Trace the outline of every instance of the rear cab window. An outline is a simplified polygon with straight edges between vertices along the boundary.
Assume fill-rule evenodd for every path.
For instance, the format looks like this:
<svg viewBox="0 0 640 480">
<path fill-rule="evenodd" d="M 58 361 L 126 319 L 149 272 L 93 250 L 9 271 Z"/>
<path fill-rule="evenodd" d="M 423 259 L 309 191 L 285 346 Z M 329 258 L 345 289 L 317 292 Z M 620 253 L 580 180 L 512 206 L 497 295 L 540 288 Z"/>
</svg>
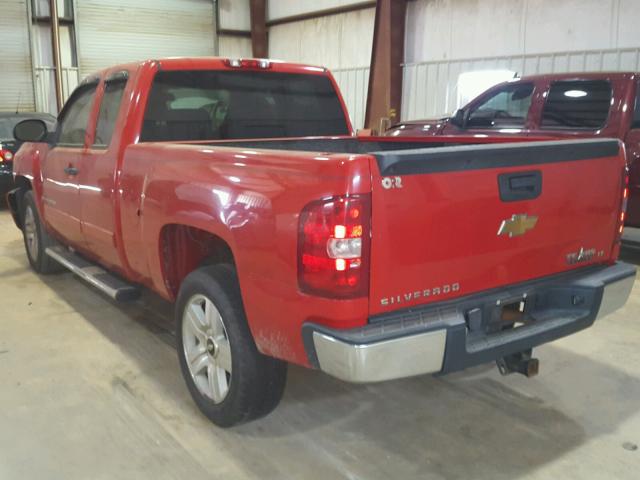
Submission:
<svg viewBox="0 0 640 480">
<path fill-rule="evenodd" d="M 184 141 L 346 135 L 350 134 L 344 111 L 330 79 L 323 75 L 314 75 L 271 72 L 241 71 L 161 71 L 156 74 L 147 102 L 140 141 Z"/>
<path fill-rule="evenodd" d="M 570 80 L 552 82 L 544 104 L 541 122 L 541 127 L 548 129 L 585 129 L 594 130 L 602 128 L 606 125 L 611 105 L 612 89 L 610 82 L 606 80 Z"/>
<path fill-rule="evenodd" d="M 534 83 L 515 83 L 503 87 L 489 96 L 473 107 L 469 114 L 466 126 L 468 128 L 495 128 L 524 127 L 526 122 L 531 104 L 534 87 Z"/>
</svg>

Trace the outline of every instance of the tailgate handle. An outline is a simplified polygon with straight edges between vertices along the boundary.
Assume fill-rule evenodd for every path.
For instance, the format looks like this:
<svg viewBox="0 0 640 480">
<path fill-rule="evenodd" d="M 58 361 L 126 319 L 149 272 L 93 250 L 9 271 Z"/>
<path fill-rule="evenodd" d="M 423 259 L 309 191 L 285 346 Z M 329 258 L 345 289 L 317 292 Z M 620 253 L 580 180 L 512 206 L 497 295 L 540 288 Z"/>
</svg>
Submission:
<svg viewBox="0 0 640 480">
<path fill-rule="evenodd" d="M 541 194 L 542 188 L 542 175 L 541 171 L 530 171 L 526 172 L 521 172 L 502 174 L 498 175 L 498 182 L 500 198 L 503 202 L 509 202 L 514 201 L 535 199 Z"/>
</svg>

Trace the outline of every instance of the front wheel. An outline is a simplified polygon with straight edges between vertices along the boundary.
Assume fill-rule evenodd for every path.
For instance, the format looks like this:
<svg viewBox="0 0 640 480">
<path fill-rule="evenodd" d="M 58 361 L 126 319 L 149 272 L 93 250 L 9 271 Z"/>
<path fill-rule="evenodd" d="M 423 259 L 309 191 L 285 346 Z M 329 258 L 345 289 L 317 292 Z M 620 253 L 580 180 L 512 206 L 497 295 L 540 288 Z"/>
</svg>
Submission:
<svg viewBox="0 0 640 480">
<path fill-rule="evenodd" d="M 63 270 L 63 267 L 45 253 L 46 248 L 56 245 L 56 241 L 49 235 L 41 221 L 36 205 L 33 193 L 30 189 L 23 195 L 21 205 L 22 205 L 23 235 L 26 253 L 30 264 L 34 271 L 42 274 L 55 273 Z"/>
<path fill-rule="evenodd" d="M 199 409 L 215 424 L 222 427 L 228 427 L 255 419 L 270 413 L 277 405 L 282 397 L 286 380 L 286 363 L 259 353 L 249 329 L 244 312 L 235 269 L 230 265 L 214 265 L 200 268 L 187 276 L 181 286 L 176 306 L 176 315 L 179 361 L 188 388 Z"/>
</svg>

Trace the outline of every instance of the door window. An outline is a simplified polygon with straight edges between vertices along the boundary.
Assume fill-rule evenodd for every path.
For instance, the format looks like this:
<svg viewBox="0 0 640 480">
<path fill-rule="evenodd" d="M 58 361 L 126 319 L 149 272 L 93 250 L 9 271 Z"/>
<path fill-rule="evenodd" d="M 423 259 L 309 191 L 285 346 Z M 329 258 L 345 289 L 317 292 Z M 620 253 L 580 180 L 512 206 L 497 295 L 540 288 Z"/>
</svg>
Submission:
<svg viewBox="0 0 640 480">
<path fill-rule="evenodd" d="M 605 80 L 572 80 L 570 81 L 558 81 L 551 84 L 543 109 L 541 127 L 546 128 L 592 129 L 603 128 L 607 121 L 611 104 L 612 90 L 610 83 Z"/>
<path fill-rule="evenodd" d="M 74 93 L 63 110 L 59 130 L 58 144 L 65 146 L 78 147 L 82 147 L 84 144 L 87 125 L 94 99 L 97 85 L 96 83 L 88 85 L 84 85 L 78 88 Z"/>
<path fill-rule="evenodd" d="M 122 78 L 117 80 L 107 80 L 100 108 L 93 147 L 98 148 L 105 148 L 110 144 L 126 84 L 126 78 Z"/>
<path fill-rule="evenodd" d="M 471 110 L 466 124 L 467 128 L 493 128 L 524 127 L 531 104 L 534 87 L 532 83 L 518 83 L 505 86 L 482 101 Z"/>
</svg>

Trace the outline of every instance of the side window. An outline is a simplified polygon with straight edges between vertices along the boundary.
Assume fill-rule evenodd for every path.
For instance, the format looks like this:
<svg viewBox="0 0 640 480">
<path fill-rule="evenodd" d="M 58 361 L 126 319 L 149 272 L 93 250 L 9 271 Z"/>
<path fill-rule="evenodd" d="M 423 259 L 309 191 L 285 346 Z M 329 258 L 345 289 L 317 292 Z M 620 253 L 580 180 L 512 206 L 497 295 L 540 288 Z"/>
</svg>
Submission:
<svg viewBox="0 0 640 480">
<path fill-rule="evenodd" d="M 530 83 L 517 84 L 507 85 L 477 105 L 470 111 L 466 126 L 469 128 L 490 128 L 523 127 L 525 124 L 531 104 L 534 85 Z"/>
<path fill-rule="evenodd" d="M 605 80 L 572 80 L 570 81 L 558 81 L 551 84 L 543 109 L 541 127 L 546 128 L 595 129 L 601 128 L 606 124 L 611 104 L 612 90 L 610 83 Z"/>
<path fill-rule="evenodd" d="M 124 91 L 126 84 L 126 78 L 122 78 L 117 80 L 108 80 L 105 84 L 105 89 L 101 104 L 97 122 L 96 131 L 93 147 L 98 148 L 106 148 L 110 144 Z"/>
<path fill-rule="evenodd" d="M 634 129 L 640 129 L 640 81 L 637 85 L 636 96 L 635 102 L 634 115 L 631 128 Z"/>
<path fill-rule="evenodd" d="M 87 125 L 95 95 L 97 84 L 79 86 L 70 99 L 68 104 L 65 108 L 63 115 L 60 121 L 58 144 L 75 147 L 82 147 L 84 144 Z"/>
</svg>

